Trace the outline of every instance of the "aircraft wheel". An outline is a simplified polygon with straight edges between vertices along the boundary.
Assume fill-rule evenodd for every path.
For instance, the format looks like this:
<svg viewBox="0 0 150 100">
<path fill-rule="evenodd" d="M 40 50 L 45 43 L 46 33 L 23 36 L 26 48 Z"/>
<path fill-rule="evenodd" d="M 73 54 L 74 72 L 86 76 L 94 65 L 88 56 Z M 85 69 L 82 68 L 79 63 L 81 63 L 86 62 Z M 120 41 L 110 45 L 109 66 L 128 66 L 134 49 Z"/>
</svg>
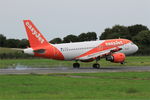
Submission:
<svg viewBox="0 0 150 100">
<path fill-rule="evenodd" d="M 126 63 L 124 62 L 119 63 L 122 64 L 122 65 Z"/>
<path fill-rule="evenodd" d="M 96 69 L 100 69 L 100 64 L 96 63 L 94 65 L 93 63 L 93 68 Z"/>
<path fill-rule="evenodd" d="M 74 63 L 73 66 L 73 68 L 80 68 L 80 64 L 78 63 Z"/>
</svg>

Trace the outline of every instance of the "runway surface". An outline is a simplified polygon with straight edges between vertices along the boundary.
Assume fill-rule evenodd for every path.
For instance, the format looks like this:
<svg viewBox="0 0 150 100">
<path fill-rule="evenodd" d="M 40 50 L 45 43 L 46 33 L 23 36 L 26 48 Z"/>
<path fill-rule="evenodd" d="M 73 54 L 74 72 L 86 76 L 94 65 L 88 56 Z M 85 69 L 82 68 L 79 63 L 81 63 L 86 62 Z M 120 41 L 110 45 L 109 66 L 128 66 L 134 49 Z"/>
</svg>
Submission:
<svg viewBox="0 0 150 100">
<path fill-rule="evenodd" d="M 129 67 L 106 67 L 99 69 L 87 68 L 73 69 L 75 68 L 66 67 L 50 68 L 22 68 L 6 69 L 0 69 L 0 74 L 42 74 L 57 73 L 91 73 L 106 72 L 138 72 L 149 71 L 150 73 L 150 66 L 140 66 L 136 67 L 135 65 L 135 67 L 131 66 L 133 67 L 127 66 Z"/>
</svg>

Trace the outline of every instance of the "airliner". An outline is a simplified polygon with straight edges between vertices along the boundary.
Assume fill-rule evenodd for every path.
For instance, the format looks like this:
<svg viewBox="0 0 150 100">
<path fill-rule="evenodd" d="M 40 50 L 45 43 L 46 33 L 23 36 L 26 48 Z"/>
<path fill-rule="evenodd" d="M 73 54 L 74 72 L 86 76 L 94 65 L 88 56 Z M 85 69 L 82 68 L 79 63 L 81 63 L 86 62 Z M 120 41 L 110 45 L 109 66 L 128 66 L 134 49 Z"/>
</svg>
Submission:
<svg viewBox="0 0 150 100">
<path fill-rule="evenodd" d="M 100 64 L 97 62 L 101 60 L 99 59 L 105 58 L 107 62 L 108 61 L 115 63 L 119 63 L 123 64 L 125 62 L 126 56 L 126 55 L 130 55 L 138 51 L 138 46 L 133 43 L 132 41 L 125 39 L 113 39 L 94 41 L 77 42 L 71 43 L 53 44 L 49 43 L 46 39 L 35 26 L 31 21 L 32 20 L 23 20 L 24 24 L 28 38 L 30 46 L 22 51 L 24 51 L 24 53 L 32 55 L 39 57 L 45 58 L 58 60 L 75 61 L 75 63 L 73 63 L 73 68 L 80 68 L 80 66 L 79 61 L 84 62 L 89 62 L 96 61 L 94 62 L 92 67 L 96 69 L 98 69 L 100 68 Z"/>
</svg>

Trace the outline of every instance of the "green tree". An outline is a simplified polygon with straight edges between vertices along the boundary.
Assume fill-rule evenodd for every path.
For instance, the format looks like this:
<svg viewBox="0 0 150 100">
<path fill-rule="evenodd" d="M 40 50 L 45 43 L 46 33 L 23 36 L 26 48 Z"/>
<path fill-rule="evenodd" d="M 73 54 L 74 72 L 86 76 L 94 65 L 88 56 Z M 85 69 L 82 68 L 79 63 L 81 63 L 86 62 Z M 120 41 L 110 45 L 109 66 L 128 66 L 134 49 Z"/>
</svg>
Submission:
<svg viewBox="0 0 150 100">
<path fill-rule="evenodd" d="M 60 38 L 55 38 L 51 40 L 50 43 L 55 44 L 57 44 L 62 43 L 62 39 Z"/>
<path fill-rule="evenodd" d="M 0 34 L 0 47 L 4 47 L 5 46 L 6 38 L 4 35 Z"/>
<path fill-rule="evenodd" d="M 145 31 L 138 32 L 140 33 L 138 34 L 135 36 L 134 36 L 132 40 L 136 42 L 137 44 L 141 45 L 145 45 L 150 46 L 150 31 L 147 30 Z"/>
<path fill-rule="evenodd" d="M 78 38 L 80 42 L 83 41 L 88 41 L 88 38 L 86 33 L 81 33 L 78 37 Z"/>
<path fill-rule="evenodd" d="M 112 33 L 110 28 L 106 28 L 104 32 L 103 32 L 99 38 L 100 40 L 107 39 L 108 36 Z"/>
<path fill-rule="evenodd" d="M 97 34 L 94 32 L 88 32 L 87 35 L 88 41 L 97 40 Z"/>
<path fill-rule="evenodd" d="M 21 48 L 25 48 L 29 47 L 29 41 L 27 39 L 23 39 L 19 41 L 18 47 Z"/>
<path fill-rule="evenodd" d="M 7 47 L 14 48 L 18 48 L 19 46 L 19 44 L 20 40 L 16 39 L 7 39 L 5 43 L 6 48 Z"/>
<path fill-rule="evenodd" d="M 78 37 L 79 41 L 88 41 L 97 40 L 97 34 L 94 32 L 90 32 L 86 33 L 81 33 Z"/>
<path fill-rule="evenodd" d="M 133 41 L 138 45 L 139 49 L 137 53 L 135 54 L 142 55 L 150 55 L 150 31 L 146 30 L 147 31 L 142 31 L 137 34 L 137 35 L 132 38 Z"/>
<path fill-rule="evenodd" d="M 136 35 L 140 32 L 146 30 L 150 30 L 145 26 L 140 24 L 136 24 L 136 25 L 129 26 L 128 29 L 130 33 L 131 36 L 135 36 Z"/>
<path fill-rule="evenodd" d="M 130 35 L 127 27 L 118 25 L 116 25 L 111 28 L 106 28 L 105 30 L 100 37 L 100 40 L 105 39 L 109 39 L 122 38 L 130 39 L 132 37 Z"/>
<path fill-rule="evenodd" d="M 71 35 L 73 34 L 69 35 L 63 38 L 63 43 L 78 42 L 79 41 L 78 37 L 75 35 Z"/>
</svg>

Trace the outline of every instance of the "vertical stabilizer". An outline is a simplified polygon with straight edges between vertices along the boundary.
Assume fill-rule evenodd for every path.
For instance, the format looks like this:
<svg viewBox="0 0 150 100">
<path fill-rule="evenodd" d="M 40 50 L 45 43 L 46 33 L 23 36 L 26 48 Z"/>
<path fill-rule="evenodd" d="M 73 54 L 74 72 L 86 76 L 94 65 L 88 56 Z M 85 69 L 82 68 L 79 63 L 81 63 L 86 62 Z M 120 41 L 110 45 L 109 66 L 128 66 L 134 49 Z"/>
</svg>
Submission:
<svg viewBox="0 0 150 100">
<path fill-rule="evenodd" d="M 24 23 L 27 34 L 29 41 L 30 45 L 32 48 L 41 47 L 46 45 L 49 44 L 47 40 L 45 38 L 35 26 L 30 20 L 24 20 Z"/>
</svg>

